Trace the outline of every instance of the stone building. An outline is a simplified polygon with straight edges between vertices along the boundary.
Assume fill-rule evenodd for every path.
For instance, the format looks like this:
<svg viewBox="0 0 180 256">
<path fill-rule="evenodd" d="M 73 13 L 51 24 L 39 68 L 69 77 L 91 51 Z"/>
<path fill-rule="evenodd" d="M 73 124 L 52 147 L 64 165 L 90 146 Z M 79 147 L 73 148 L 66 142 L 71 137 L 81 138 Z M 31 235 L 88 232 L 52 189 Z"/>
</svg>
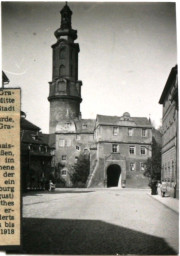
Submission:
<svg viewBox="0 0 180 256">
<path fill-rule="evenodd" d="M 131 117 L 129 113 L 126 113 L 122 116 L 118 117 L 97 115 L 96 120 L 90 119 L 82 119 L 80 109 L 80 105 L 82 101 L 81 94 L 81 89 L 82 83 L 78 78 L 78 56 L 80 49 L 78 44 L 74 42 L 77 38 L 77 31 L 72 29 L 71 22 L 72 12 L 67 3 L 61 11 L 61 27 L 54 32 L 57 39 L 56 43 L 52 45 L 53 57 L 53 67 L 52 80 L 49 84 L 50 117 L 49 130 L 50 134 L 54 134 L 54 141 L 56 150 L 55 155 L 56 166 L 60 166 L 62 176 L 66 182 L 66 186 L 71 186 L 70 173 L 71 166 L 77 161 L 79 154 L 89 154 L 91 162 L 91 172 L 87 184 L 90 187 L 124 186 L 135 187 L 143 187 L 149 183 L 143 175 L 144 168 L 144 164 L 147 158 L 151 156 L 152 128 L 151 123 L 145 118 Z"/>
<path fill-rule="evenodd" d="M 160 98 L 159 103 L 163 105 L 163 113 L 162 126 L 163 130 L 162 143 L 162 166 L 161 179 L 166 182 L 169 194 L 173 197 L 179 197 L 179 160 L 178 155 L 179 151 L 178 142 L 179 144 L 178 125 L 178 86 L 177 65 L 172 68 L 166 83 L 164 89 Z"/>
<path fill-rule="evenodd" d="M 97 115 L 95 130 L 95 139 L 96 145 L 91 147 L 91 171 L 88 182 L 88 187 L 110 187 L 114 186 L 123 187 L 147 187 L 148 181 L 144 175 L 145 163 L 148 157 L 151 157 L 152 128 L 151 124 L 147 118 L 137 117 L 131 117 L 129 113 L 125 112 L 122 117 Z"/>
<path fill-rule="evenodd" d="M 52 161 L 54 153 L 54 148 L 49 145 L 49 135 L 41 133 L 40 128 L 35 125 L 27 120 L 25 113 L 21 110 L 21 167 L 22 183 L 22 187 L 23 191 L 30 189 L 41 189 L 45 188 L 45 186 L 54 175 L 54 170 Z"/>
</svg>

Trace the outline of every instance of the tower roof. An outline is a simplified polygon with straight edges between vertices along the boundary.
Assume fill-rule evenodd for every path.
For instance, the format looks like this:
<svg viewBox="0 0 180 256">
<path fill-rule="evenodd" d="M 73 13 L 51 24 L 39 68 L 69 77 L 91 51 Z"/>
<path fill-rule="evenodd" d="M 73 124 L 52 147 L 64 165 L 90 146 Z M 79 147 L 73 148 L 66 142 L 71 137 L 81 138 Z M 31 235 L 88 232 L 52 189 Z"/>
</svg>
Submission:
<svg viewBox="0 0 180 256">
<path fill-rule="evenodd" d="M 60 12 L 61 16 L 61 23 L 60 28 L 56 30 L 54 34 L 55 34 L 56 38 L 59 39 L 62 37 L 60 36 L 68 36 L 72 38 L 74 41 L 77 37 L 77 31 L 72 29 L 71 22 L 71 17 L 73 13 L 67 4 L 67 1 L 66 4 L 62 9 Z"/>
<path fill-rule="evenodd" d="M 62 14 L 66 13 L 72 15 L 73 12 L 72 12 L 67 3 L 67 1 L 65 5 L 60 12 Z"/>
</svg>

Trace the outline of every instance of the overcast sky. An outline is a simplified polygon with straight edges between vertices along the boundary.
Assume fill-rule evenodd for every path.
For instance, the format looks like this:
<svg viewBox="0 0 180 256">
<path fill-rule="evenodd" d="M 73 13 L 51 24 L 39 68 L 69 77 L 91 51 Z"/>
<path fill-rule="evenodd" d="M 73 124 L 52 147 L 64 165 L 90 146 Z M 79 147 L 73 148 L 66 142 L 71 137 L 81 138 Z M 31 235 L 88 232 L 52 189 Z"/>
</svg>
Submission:
<svg viewBox="0 0 180 256">
<path fill-rule="evenodd" d="M 174 3 L 161 2 L 145 3 L 130 3 L 124 2 L 108 3 L 68 2 L 73 13 L 72 20 L 72 28 L 78 30 L 78 38 L 75 42 L 79 43 L 80 47 L 79 60 L 79 80 L 83 81 L 81 110 L 83 118 L 96 118 L 96 114 L 113 115 L 121 116 L 125 112 L 129 112 L 131 116 L 150 117 L 158 128 L 162 115 L 162 106 L 158 102 L 171 69 L 177 63 L 176 36 L 176 19 Z M 42 128 L 43 132 L 49 132 L 49 103 L 47 99 L 49 91 L 49 82 L 52 78 L 52 52 L 51 45 L 57 42 L 53 32 L 60 26 L 60 11 L 65 4 L 61 2 L 3 2 L 2 7 L 2 67 L 10 81 L 9 87 L 18 86 L 22 88 L 22 109 L 27 115 L 27 119 Z"/>
</svg>

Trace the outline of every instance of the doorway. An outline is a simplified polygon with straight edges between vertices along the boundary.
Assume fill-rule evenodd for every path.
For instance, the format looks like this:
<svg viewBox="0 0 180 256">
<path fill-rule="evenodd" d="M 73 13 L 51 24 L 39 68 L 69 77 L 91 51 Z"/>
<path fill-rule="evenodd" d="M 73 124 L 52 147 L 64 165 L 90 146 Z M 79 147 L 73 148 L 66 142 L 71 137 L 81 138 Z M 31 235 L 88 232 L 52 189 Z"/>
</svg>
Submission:
<svg viewBox="0 0 180 256">
<path fill-rule="evenodd" d="M 121 170 L 120 166 L 116 164 L 114 164 L 110 165 L 107 169 L 107 187 L 119 187 L 121 185 L 119 181 L 120 181 L 120 178 Z"/>
</svg>

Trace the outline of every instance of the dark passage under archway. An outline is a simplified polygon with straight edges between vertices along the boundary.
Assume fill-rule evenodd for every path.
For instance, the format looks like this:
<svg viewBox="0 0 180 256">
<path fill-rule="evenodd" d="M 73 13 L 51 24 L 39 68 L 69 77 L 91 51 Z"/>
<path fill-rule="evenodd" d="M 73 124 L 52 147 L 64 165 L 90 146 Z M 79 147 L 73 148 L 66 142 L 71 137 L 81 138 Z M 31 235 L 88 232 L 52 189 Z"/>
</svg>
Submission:
<svg viewBox="0 0 180 256">
<path fill-rule="evenodd" d="M 117 187 L 118 185 L 119 180 L 121 172 L 121 169 L 119 165 L 113 164 L 109 166 L 107 170 L 107 187 Z"/>
</svg>

